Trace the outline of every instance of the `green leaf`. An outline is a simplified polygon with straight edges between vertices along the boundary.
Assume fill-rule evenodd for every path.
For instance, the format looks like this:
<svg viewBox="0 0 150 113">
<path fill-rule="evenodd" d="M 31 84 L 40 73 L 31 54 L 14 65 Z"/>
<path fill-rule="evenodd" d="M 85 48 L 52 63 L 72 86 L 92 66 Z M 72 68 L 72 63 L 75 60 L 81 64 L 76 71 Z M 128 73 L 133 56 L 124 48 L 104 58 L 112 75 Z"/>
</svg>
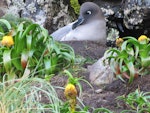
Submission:
<svg viewBox="0 0 150 113">
<path fill-rule="evenodd" d="M 16 53 L 15 49 L 13 49 L 12 52 L 12 62 L 15 67 L 17 70 L 21 70 L 22 72 L 23 69 L 21 65 L 21 53 Z"/>
<path fill-rule="evenodd" d="M 50 59 L 46 58 L 44 60 L 45 70 L 48 75 L 51 71 L 51 63 Z"/>
<path fill-rule="evenodd" d="M 19 31 L 23 31 L 24 22 L 23 22 L 19 24 L 17 28 L 17 33 Z"/>
<path fill-rule="evenodd" d="M 132 47 L 128 47 L 126 51 L 127 51 L 128 54 L 134 56 L 134 51 Z"/>
<path fill-rule="evenodd" d="M 140 45 L 137 39 L 133 37 L 126 37 L 122 39 L 128 39 L 124 42 L 123 43 L 121 47 L 121 50 L 126 50 L 130 53 L 128 54 L 134 55 L 135 53 L 135 56 L 137 58 L 139 50 Z M 135 48 L 135 52 L 134 54 L 134 52 L 133 49 L 134 51 L 133 47 Z"/>
<path fill-rule="evenodd" d="M 0 26 L 0 36 L 4 36 L 5 32 L 4 34 L 4 30 L 2 26 Z"/>
<path fill-rule="evenodd" d="M 138 42 L 137 39 L 131 36 L 128 36 L 123 38 L 124 39 L 126 39 L 133 42 Z"/>
<path fill-rule="evenodd" d="M 36 50 L 31 49 L 33 50 L 28 51 L 29 57 L 30 58 L 32 58 L 35 51 Z"/>
<path fill-rule="evenodd" d="M 53 57 L 51 58 L 44 58 L 44 65 L 46 72 L 46 74 L 53 74 L 56 70 L 60 70 L 58 69 L 60 68 L 57 63 L 58 58 L 57 57 Z"/>
<path fill-rule="evenodd" d="M 0 19 L 0 22 L 4 23 L 6 26 L 9 31 L 11 29 L 11 25 L 10 24 L 7 20 L 3 19 Z"/>
<path fill-rule="evenodd" d="M 25 36 L 28 38 L 26 38 L 27 42 L 27 50 L 31 50 L 32 40 L 32 36 L 30 35 Z"/>
<path fill-rule="evenodd" d="M 64 74 L 65 72 L 70 79 L 74 79 L 72 74 L 67 70 L 64 70 Z"/>
<path fill-rule="evenodd" d="M 108 113 L 114 113 L 109 110 L 105 108 L 98 108 L 96 109 L 95 109 L 93 113 L 101 113 L 99 112 Z"/>
<path fill-rule="evenodd" d="M 118 78 L 123 82 L 125 83 L 126 81 L 123 79 L 121 74 L 120 74 L 116 76 L 118 77 L 116 78 Z"/>
<path fill-rule="evenodd" d="M 115 52 L 118 56 L 120 53 L 120 51 L 115 48 L 111 48 L 111 49 L 107 51 L 106 50 L 107 54 L 114 55 Z"/>
<path fill-rule="evenodd" d="M 38 24 L 32 24 L 28 26 L 25 30 L 22 35 L 22 39 L 23 38 L 27 35 L 30 33 L 28 32 L 32 32 L 37 28 L 35 27 L 39 27 L 39 25 Z"/>
<path fill-rule="evenodd" d="M 119 65 L 120 71 L 123 72 L 123 68 L 124 66 L 123 65 L 124 59 L 120 59 L 120 61 L 118 61 Z"/>
<path fill-rule="evenodd" d="M 128 58 L 128 54 L 126 50 L 123 50 L 122 52 L 121 50 L 117 57 L 121 59 L 127 59 Z"/>
<path fill-rule="evenodd" d="M 150 67 L 150 55 L 149 57 L 141 58 L 142 66 L 145 67 Z"/>
<path fill-rule="evenodd" d="M 105 64 L 108 59 L 108 64 L 109 64 L 114 61 L 114 59 L 117 57 L 113 56 L 108 56 L 104 61 Z"/>
<path fill-rule="evenodd" d="M 135 46 L 135 58 L 137 58 L 139 53 L 139 46 Z"/>
<path fill-rule="evenodd" d="M 148 45 L 146 45 L 148 46 L 140 51 L 141 62 L 143 67 L 149 67 L 150 65 L 150 44 Z"/>
<path fill-rule="evenodd" d="M 63 59 L 65 59 L 71 62 L 72 60 L 73 62 L 74 57 L 69 54 L 70 53 L 65 52 L 61 52 L 61 55 L 63 55 Z"/>
<path fill-rule="evenodd" d="M 116 73 L 116 67 L 118 64 L 118 62 L 112 61 L 111 63 L 110 61 L 110 66 L 112 71 L 115 73 Z"/>
<path fill-rule="evenodd" d="M 47 30 L 42 27 L 41 28 L 42 32 L 41 32 L 44 37 L 43 43 L 44 42 L 47 40 L 48 37 L 49 39 L 48 34 L 48 30 Z"/>
<path fill-rule="evenodd" d="M 7 73 L 9 73 L 12 67 L 11 66 L 11 50 L 5 50 L 3 54 L 3 60 L 4 66 L 6 70 Z"/>
<path fill-rule="evenodd" d="M 126 49 L 128 42 L 129 41 L 124 41 L 121 46 L 121 50 L 126 50 Z"/>
<path fill-rule="evenodd" d="M 130 82 L 131 84 L 134 78 L 135 73 L 135 69 L 132 61 L 129 61 L 125 60 L 125 64 L 126 64 L 129 70 L 130 74 L 129 84 Z"/>
<path fill-rule="evenodd" d="M 60 49 L 57 45 L 53 44 L 53 49 L 55 50 L 56 54 L 60 54 Z"/>
<path fill-rule="evenodd" d="M 14 69 L 13 70 L 12 68 L 7 76 L 7 80 L 10 80 L 15 79 L 16 74 L 15 73 Z"/>
<path fill-rule="evenodd" d="M 16 51 L 18 54 L 21 53 L 24 49 L 25 47 L 26 49 L 26 38 L 23 38 L 22 36 L 23 32 L 22 31 L 18 32 L 19 34 L 15 36 L 16 41 L 15 39 L 16 48 L 15 46 Z"/>
<path fill-rule="evenodd" d="M 30 48 L 35 49 L 37 46 L 38 39 L 37 38 L 40 32 L 38 31 L 37 31 L 33 33 L 32 36 L 32 42 L 31 46 L 33 46 Z M 40 43 L 41 43 L 41 42 L 40 41 Z"/>
<path fill-rule="evenodd" d="M 132 48 L 132 50 L 134 46 L 135 49 L 135 53 L 136 59 L 139 51 L 139 48 L 140 44 L 136 38 L 132 37 L 126 37 L 122 39 L 128 39 L 124 42 L 123 43 L 121 47 L 121 50 L 129 50 L 127 49 L 131 50 L 128 48 Z M 134 51 L 132 51 L 132 55 L 133 53 Z"/>
</svg>

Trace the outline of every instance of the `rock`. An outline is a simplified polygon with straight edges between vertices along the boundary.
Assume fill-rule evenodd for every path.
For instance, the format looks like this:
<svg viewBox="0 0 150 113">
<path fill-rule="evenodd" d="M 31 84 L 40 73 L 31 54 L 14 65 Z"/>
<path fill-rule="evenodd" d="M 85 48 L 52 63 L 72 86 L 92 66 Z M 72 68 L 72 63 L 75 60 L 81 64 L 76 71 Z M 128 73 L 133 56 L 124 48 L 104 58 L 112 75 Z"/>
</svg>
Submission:
<svg viewBox="0 0 150 113">
<path fill-rule="evenodd" d="M 74 11 L 70 4 L 70 0 L 19 0 L 1 0 L 0 5 L 0 16 L 2 16 L 5 14 L 12 14 L 19 17 L 26 17 L 31 19 L 37 23 L 44 26 L 47 30 L 48 29 L 49 33 L 51 33 L 63 26 L 73 21 L 77 18 L 77 16 Z M 108 29 L 108 33 L 113 30 L 112 29 L 112 28 L 119 31 L 119 36 L 123 37 L 128 35 L 133 36 L 138 36 L 142 34 L 150 35 L 150 30 L 149 26 L 150 15 L 149 17 L 150 11 L 150 1 L 146 0 L 114 0 L 116 1 L 109 0 L 103 1 L 105 0 L 78 0 L 81 6 L 82 2 L 90 1 L 94 2 L 100 6 L 106 16 Z M 114 36 L 112 40 L 115 40 Z"/>
<path fill-rule="evenodd" d="M 47 1 L 43 0 L 16 0 L 10 1 L 12 0 L 7 0 L 7 3 L 8 7 L 5 13 L 5 14 L 9 14 L 14 15 L 18 17 L 21 17 L 30 19 L 37 23 L 41 25 L 44 25 L 46 18 L 46 11 L 47 13 L 46 4 L 49 2 L 46 0 Z"/>
<path fill-rule="evenodd" d="M 148 36 L 150 36 L 150 22 L 149 24 L 150 18 L 150 1 L 148 0 L 114 0 L 116 1 L 109 0 L 103 1 L 105 0 L 94 0 L 94 2 L 98 4 L 102 9 L 104 13 L 106 16 L 108 29 L 108 33 L 110 32 L 112 28 L 119 31 L 119 36 L 122 37 L 129 36 L 138 37 L 142 34 L 144 34 Z M 112 36 L 111 42 L 114 38 Z"/>
<path fill-rule="evenodd" d="M 102 92 L 104 90 L 102 89 L 99 89 L 95 90 L 95 94 L 96 92 L 97 94 Z"/>
<path fill-rule="evenodd" d="M 125 26 L 129 29 L 143 29 L 144 25 L 143 27 L 144 20 L 144 17 L 149 16 L 148 14 L 147 16 L 145 11 L 148 10 L 150 10 L 149 8 L 150 6 L 150 1 L 148 0 L 126 0 L 126 2 L 125 0 L 123 4 L 124 6 L 124 11 L 123 9 L 124 16 L 124 20 L 123 18 Z"/>
<path fill-rule="evenodd" d="M 0 5 L 0 17 L 4 16 L 5 12 L 6 14 L 7 5 L 6 0 L 1 0 Z"/>
<path fill-rule="evenodd" d="M 91 66 L 88 66 L 88 70 L 90 73 L 89 78 L 92 84 L 97 85 L 101 85 L 110 83 L 115 80 L 115 78 L 113 74 L 113 71 L 111 70 L 109 65 L 107 64 L 104 65 L 103 60 L 107 57 L 105 56 L 104 56 L 101 58 Z"/>
<path fill-rule="evenodd" d="M 70 2 L 67 0 L 68 1 L 59 0 L 55 1 L 57 0 L 50 0 L 52 1 L 48 3 L 47 6 L 47 10 L 46 17 L 47 15 L 46 21 L 44 27 L 47 28 L 50 34 L 56 30 L 70 23 L 76 19 L 76 16 L 74 11 L 70 5 Z"/>
<path fill-rule="evenodd" d="M 48 29 L 49 33 L 51 33 L 57 29 L 73 21 L 76 17 L 75 13 L 70 4 L 69 0 L 64 1 L 64 0 L 28 0 L 1 0 L 0 5 L 0 17 L 1 17 L 6 14 L 9 14 L 14 15 L 18 17 L 26 18 L 30 19 L 36 23 L 41 24 L 39 25 L 43 26 Z"/>
</svg>

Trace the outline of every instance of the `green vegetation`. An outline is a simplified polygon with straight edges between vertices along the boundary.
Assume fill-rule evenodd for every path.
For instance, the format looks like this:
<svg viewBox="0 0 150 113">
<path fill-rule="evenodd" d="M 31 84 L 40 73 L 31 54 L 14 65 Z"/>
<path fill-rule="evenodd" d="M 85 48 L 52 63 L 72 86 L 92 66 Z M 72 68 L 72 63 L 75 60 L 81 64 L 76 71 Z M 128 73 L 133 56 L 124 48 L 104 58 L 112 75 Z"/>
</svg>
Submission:
<svg viewBox="0 0 150 113">
<path fill-rule="evenodd" d="M 121 112 L 124 113 L 126 112 L 127 113 L 131 111 L 134 113 L 149 113 L 150 111 L 150 92 L 142 92 L 137 89 L 135 92 L 131 93 L 126 96 L 125 95 L 121 96 L 118 97 L 119 100 L 123 100 L 126 104 L 127 105 L 132 109 L 130 110 L 125 110 Z"/>
<path fill-rule="evenodd" d="M 123 40 L 119 39 L 118 41 L 122 43 L 117 45 L 120 45 L 119 48 L 112 48 L 107 51 L 106 54 L 108 54 L 108 55 L 107 59 L 112 69 L 116 76 L 123 80 L 123 78 L 125 78 L 129 79 L 129 83 L 131 83 L 132 82 L 134 78 L 138 77 L 140 75 L 145 75 L 149 73 L 150 73 L 150 45 L 149 40 L 146 36 L 142 35 L 143 36 L 139 37 L 139 40 L 133 37 L 124 37 L 123 39 L 127 40 L 123 42 Z"/>
<path fill-rule="evenodd" d="M 15 18 L 11 16 L 0 19 L 0 113 L 45 113 L 49 112 L 54 113 L 90 113 L 90 107 L 84 105 L 84 104 L 80 98 L 82 94 L 82 86 L 80 83 L 80 81 L 86 82 L 91 88 L 92 86 L 85 79 L 76 76 L 81 67 L 85 62 L 92 62 L 91 60 L 80 58 L 75 58 L 74 50 L 70 46 L 56 41 L 48 35 L 48 31 L 39 25 L 32 22 L 28 20 L 24 19 Z M 130 83 L 132 82 L 135 75 L 144 75 L 149 73 L 150 65 L 150 47 L 149 40 L 146 36 L 142 36 L 138 40 L 133 37 L 125 37 L 126 41 L 120 40 L 119 48 L 112 48 L 105 53 L 111 55 L 105 60 L 108 60 L 115 74 L 123 80 L 123 75 L 128 78 Z M 150 112 L 150 92 L 141 92 L 138 90 L 126 96 L 121 96 L 117 99 L 122 99 L 132 110 L 124 110 L 120 113 L 123 113 L 131 111 L 141 113 Z M 49 81 L 51 77 L 59 73 L 60 75 L 64 75 L 68 76 L 68 82 L 65 87 L 53 86 Z M 93 108 L 93 113 L 113 113 L 113 112 L 105 108 Z M 57 97 L 56 89 L 63 90 L 67 100 L 63 101 Z M 45 96 L 46 101 L 43 100 Z"/>
<path fill-rule="evenodd" d="M 70 0 L 70 3 L 76 14 L 79 14 L 80 6 L 78 2 L 78 0 Z"/>
<path fill-rule="evenodd" d="M 53 86 L 51 85 L 43 79 L 37 78 L 29 78 L 25 79 L 21 79 L 17 81 L 15 82 L 17 83 L 12 83 L 15 81 L 8 81 L 0 83 L 0 112 L 3 113 L 39 113 L 43 112 L 44 113 L 47 111 L 51 111 L 54 113 L 60 113 L 60 107 L 59 107 L 62 103 L 60 99 L 58 99 L 57 95 Z M 46 99 L 50 102 L 48 103 L 54 103 L 55 101 L 55 105 L 51 106 L 52 107 L 46 108 L 46 106 L 47 104 L 42 102 L 42 97 L 44 96 L 48 98 Z"/>
<path fill-rule="evenodd" d="M 20 112 L 29 113 L 44 113 L 48 112 L 55 113 L 70 113 L 69 104 L 69 102 L 64 102 L 58 98 L 57 94 L 55 90 L 56 89 L 60 89 L 64 90 L 64 88 L 62 87 L 53 86 L 47 81 L 43 79 L 34 77 L 32 78 L 26 78 L 11 80 L 0 83 L 0 112 L 3 113 L 22 113 Z M 88 107 L 85 106 L 79 98 L 77 98 L 79 103 L 79 104 L 76 105 L 76 109 L 78 109 L 73 113 L 91 113 L 88 111 Z M 100 109 L 96 109 L 94 113 L 98 113 L 98 111 L 108 111 L 107 109 L 103 108 L 98 108 Z M 42 99 L 45 99 L 42 97 L 44 97 L 46 98 L 46 102 Z"/>
<path fill-rule="evenodd" d="M 9 80 L 15 78 L 19 78 L 23 76 L 25 70 L 27 69 L 30 71 L 31 75 L 43 77 L 43 78 L 48 75 L 53 74 L 64 69 L 69 67 L 70 66 L 74 63 L 74 57 L 75 59 L 74 51 L 71 47 L 65 44 L 59 43 L 54 41 L 53 38 L 48 35 L 48 31 L 42 27 L 37 24 L 24 20 L 20 22 L 11 24 L 12 22 L 11 23 L 5 19 L 0 19 L 0 23 L 2 23 L 2 26 L 0 26 L 0 38 L 1 42 L 0 49 L 0 68 L 0 74 L 5 76 L 0 76 L 0 80 L 4 79 Z"/>
</svg>

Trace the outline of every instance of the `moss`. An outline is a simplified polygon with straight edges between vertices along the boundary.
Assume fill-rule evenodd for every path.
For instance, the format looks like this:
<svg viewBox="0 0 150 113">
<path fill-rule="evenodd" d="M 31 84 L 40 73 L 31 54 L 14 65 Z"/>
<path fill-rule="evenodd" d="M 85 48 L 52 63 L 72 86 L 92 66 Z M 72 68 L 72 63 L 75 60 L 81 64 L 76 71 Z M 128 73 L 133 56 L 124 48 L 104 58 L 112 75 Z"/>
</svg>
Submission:
<svg viewBox="0 0 150 113">
<path fill-rule="evenodd" d="M 78 2 L 78 0 L 70 0 L 71 7 L 73 8 L 76 14 L 79 14 L 80 6 Z"/>
</svg>

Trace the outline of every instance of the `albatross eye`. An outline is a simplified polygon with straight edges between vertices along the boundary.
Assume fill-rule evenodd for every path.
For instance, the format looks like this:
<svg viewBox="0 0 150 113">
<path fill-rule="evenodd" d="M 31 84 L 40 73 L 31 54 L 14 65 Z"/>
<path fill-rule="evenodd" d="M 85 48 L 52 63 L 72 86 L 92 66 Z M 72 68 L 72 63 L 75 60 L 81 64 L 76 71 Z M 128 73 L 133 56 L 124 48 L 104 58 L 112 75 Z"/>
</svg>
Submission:
<svg viewBox="0 0 150 113">
<path fill-rule="evenodd" d="M 86 14 L 91 15 L 93 13 L 91 11 L 87 11 Z"/>
</svg>

